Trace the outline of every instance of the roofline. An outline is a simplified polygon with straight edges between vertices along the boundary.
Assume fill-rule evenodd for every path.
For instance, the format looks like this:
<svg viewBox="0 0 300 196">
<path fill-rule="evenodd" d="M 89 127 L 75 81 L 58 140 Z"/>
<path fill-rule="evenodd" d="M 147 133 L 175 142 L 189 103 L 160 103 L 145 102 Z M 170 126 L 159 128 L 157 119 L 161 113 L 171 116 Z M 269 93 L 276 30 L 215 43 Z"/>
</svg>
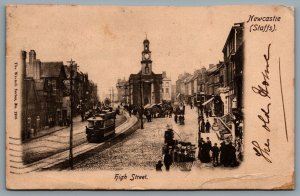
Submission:
<svg viewBox="0 0 300 196">
<path fill-rule="evenodd" d="M 234 23 L 234 24 L 231 28 L 228 35 L 222 50 L 223 53 L 225 49 L 225 47 L 227 44 L 229 40 L 229 38 L 232 32 L 237 29 L 239 28 L 243 28 L 244 24 L 243 22 L 239 23 Z M 238 25 L 239 24 L 239 26 L 235 26 Z"/>
</svg>

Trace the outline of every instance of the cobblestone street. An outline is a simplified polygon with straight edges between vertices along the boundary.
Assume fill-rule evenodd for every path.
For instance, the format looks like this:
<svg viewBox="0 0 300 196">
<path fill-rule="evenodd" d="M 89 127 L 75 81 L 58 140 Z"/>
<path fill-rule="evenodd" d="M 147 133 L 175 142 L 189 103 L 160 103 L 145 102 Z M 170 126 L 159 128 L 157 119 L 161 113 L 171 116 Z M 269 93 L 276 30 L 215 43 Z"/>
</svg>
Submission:
<svg viewBox="0 0 300 196">
<path fill-rule="evenodd" d="M 145 129 L 139 129 L 120 143 L 118 143 L 110 148 L 95 154 L 91 157 L 75 164 L 75 169 L 80 170 L 98 169 L 103 170 L 141 169 L 154 170 L 156 162 L 163 159 L 162 152 L 162 148 L 164 144 L 164 134 L 167 125 L 171 125 L 175 133 L 174 138 L 181 141 L 190 142 L 198 147 L 198 135 L 197 112 L 196 108 L 192 109 L 186 107 L 186 116 L 185 125 L 176 124 L 173 117 L 171 118 L 154 118 L 152 122 L 144 124 Z M 212 132 L 201 135 L 202 138 L 210 137 L 213 144 L 214 142 L 219 143 L 216 134 Z M 202 164 L 197 159 L 193 164 L 193 168 L 198 167 L 211 167 L 211 164 Z M 171 171 L 176 169 L 185 170 L 186 169 L 184 165 L 180 164 L 172 164 Z M 197 149 L 196 155 L 197 157 L 198 150 Z M 209 119 L 211 122 L 213 119 Z"/>
</svg>

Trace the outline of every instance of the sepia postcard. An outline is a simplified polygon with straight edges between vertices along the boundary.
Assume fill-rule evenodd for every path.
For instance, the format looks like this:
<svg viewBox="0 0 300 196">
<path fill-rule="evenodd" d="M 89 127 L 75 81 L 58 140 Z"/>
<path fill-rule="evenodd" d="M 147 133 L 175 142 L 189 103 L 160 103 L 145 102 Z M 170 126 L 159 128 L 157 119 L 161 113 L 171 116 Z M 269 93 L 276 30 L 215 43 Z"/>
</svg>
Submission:
<svg viewBox="0 0 300 196">
<path fill-rule="evenodd" d="M 242 5 L 194 7 L 158 6 L 94 6 L 69 5 L 7 5 L 6 11 L 6 189 L 19 190 L 29 189 L 72 190 L 177 190 L 258 189 L 269 190 L 294 189 L 294 17 L 294 8 L 288 6 Z"/>
</svg>

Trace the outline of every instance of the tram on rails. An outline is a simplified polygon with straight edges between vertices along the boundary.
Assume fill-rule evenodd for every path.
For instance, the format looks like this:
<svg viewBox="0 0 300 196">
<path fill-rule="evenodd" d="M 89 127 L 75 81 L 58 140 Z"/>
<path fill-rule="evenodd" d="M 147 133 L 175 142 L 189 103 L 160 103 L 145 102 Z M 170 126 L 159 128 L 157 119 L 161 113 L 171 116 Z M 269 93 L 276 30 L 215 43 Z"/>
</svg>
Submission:
<svg viewBox="0 0 300 196">
<path fill-rule="evenodd" d="M 113 112 L 109 112 L 101 113 L 87 119 L 88 124 L 86 127 L 86 133 L 87 141 L 90 142 L 97 142 L 102 141 L 110 137 L 113 137 L 115 134 L 116 112 L 112 111 Z"/>
</svg>

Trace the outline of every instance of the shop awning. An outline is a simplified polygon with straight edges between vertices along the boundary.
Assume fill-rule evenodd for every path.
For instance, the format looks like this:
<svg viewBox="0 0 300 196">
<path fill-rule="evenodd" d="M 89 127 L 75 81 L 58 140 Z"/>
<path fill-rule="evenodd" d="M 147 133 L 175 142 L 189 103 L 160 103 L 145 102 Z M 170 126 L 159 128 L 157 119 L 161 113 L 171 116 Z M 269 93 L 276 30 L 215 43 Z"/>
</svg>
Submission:
<svg viewBox="0 0 300 196">
<path fill-rule="evenodd" d="M 181 95 L 180 94 L 179 92 L 176 98 L 177 98 Z"/>
<path fill-rule="evenodd" d="M 202 104 L 204 106 L 211 102 L 214 98 L 213 96 L 212 98 L 211 98 Z"/>
<path fill-rule="evenodd" d="M 144 107 L 144 109 L 147 109 L 151 107 L 151 104 L 146 104 Z"/>
</svg>

